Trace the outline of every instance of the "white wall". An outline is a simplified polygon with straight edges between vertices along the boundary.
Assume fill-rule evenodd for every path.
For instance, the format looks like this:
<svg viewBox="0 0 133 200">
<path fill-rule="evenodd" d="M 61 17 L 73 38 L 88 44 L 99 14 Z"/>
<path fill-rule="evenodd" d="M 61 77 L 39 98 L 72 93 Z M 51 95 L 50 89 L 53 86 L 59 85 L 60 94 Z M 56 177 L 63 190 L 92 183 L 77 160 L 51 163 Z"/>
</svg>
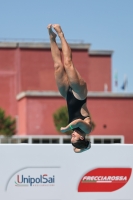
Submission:
<svg viewBox="0 0 133 200">
<path fill-rule="evenodd" d="M 132 173 L 133 163 L 133 145 L 116 144 L 102 145 L 92 145 L 92 147 L 89 151 L 79 154 L 74 153 L 71 145 L 59 144 L 38 144 L 40 145 L 26 144 L 8 145 L 0 144 L 0 199 L 5 200 L 55 200 L 119 200 L 129 200 L 133 199 L 133 177 Z M 96 179 L 96 182 L 89 182 L 83 183 L 82 180 L 83 177 L 90 179 Z M 82 190 L 86 188 L 90 191 L 82 192 L 77 191 Z M 103 180 L 105 182 L 100 182 L 97 180 Z M 106 189 L 106 193 L 102 191 Z M 115 190 L 111 192 L 107 190 Z M 81 185 L 79 185 L 81 180 Z"/>
</svg>

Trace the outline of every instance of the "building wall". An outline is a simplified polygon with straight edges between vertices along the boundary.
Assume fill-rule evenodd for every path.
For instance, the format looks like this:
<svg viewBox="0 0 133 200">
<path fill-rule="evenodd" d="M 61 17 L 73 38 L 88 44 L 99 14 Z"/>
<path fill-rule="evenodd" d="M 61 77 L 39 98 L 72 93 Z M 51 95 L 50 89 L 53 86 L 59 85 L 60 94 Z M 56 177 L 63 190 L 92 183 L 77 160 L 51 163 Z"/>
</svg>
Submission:
<svg viewBox="0 0 133 200">
<path fill-rule="evenodd" d="M 17 112 L 17 105 L 16 96 L 18 92 L 17 88 L 18 84 L 17 75 L 17 71 L 16 54 L 16 49 L 13 49 L 8 48 L 4 49 L 0 49 L 0 107 L 5 110 L 7 115 L 9 115 L 16 116 Z"/>
<path fill-rule="evenodd" d="M 100 98 L 94 97 L 92 98 L 88 98 L 87 105 L 90 111 L 92 118 L 96 125 L 96 126 L 95 130 L 90 134 L 99 135 L 125 135 L 125 143 L 133 143 L 133 128 L 132 124 L 133 114 L 133 98 Z M 66 105 L 66 103 L 64 99 L 60 97 L 49 97 L 45 98 L 37 97 L 31 98 L 27 97 L 29 98 L 24 98 L 20 100 L 19 99 L 18 105 L 19 103 L 19 113 L 23 112 L 23 117 L 20 113 L 19 118 L 19 135 L 27 133 L 29 135 L 37 135 L 35 134 L 41 135 L 60 134 L 56 131 L 55 126 L 53 120 L 53 114 L 56 110 L 62 106 Z M 25 129 L 25 133 L 22 128 L 21 123 L 24 123 L 24 121 L 28 122 L 24 124 L 26 125 Z M 25 114 L 25 118 L 24 115 L 24 106 L 26 109 Z M 26 105 L 23 104 L 23 101 L 25 101 Z"/>
<path fill-rule="evenodd" d="M 54 77 L 54 73 L 53 60 L 52 60 L 50 48 L 45 48 L 41 49 L 37 48 L 27 48 L 29 47 L 22 48 L 17 45 L 14 47 L 0 47 L 0 106 L 7 112 L 5 113 L 15 117 L 18 113 L 16 96 L 21 92 L 29 90 L 49 91 L 58 91 L 55 81 Z M 96 56 L 89 56 L 88 49 L 72 49 L 73 57 L 73 61 L 74 65 L 87 83 L 89 91 L 102 91 L 104 90 L 103 86 L 105 82 L 109 85 L 109 90 L 111 90 L 111 56 L 104 56 L 100 57 L 95 55 Z"/>
<path fill-rule="evenodd" d="M 19 123 L 19 127 L 18 134 L 23 135 L 51 135 L 49 134 L 55 135 L 60 133 L 56 131 L 56 130 L 53 119 L 53 113 L 59 108 L 66 105 L 65 100 L 61 97 L 52 98 L 50 97 L 43 98 L 35 97 L 33 98 L 30 97 L 26 98 L 22 98 L 22 99 L 18 101 Z"/>
<path fill-rule="evenodd" d="M 43 98 L 33 97 L 23 98 L 18 101 L 15 97 L 20 93 L 27 90 L 34 91 L 58 91 L 58 89 L 55 82 L 53 62 L 51 54 L 50 48 L 36 48 L 20 47 L 18 43 L 15 47 L 0 47 L 0 107 L 4 109 L 7 115 L 14 117 L 18 116 L 18 122 L 17 120 L 18 128 L 18 134 L 23 135 L 27 134 L 32 135 L 41 134 L 39 135 L 50 134 L 59 134 L 56 130 L 53 121 L 53 113 L 59 108 L 63 105 L 66 105 L 65 101 L 60 97 L 49 97 Z M 125 127 L 123 123 L 125 119 L 123 114 L 126 109 L 130 114 L 126 119 L 133 117 L 128 106 L 130 102 L 124 101 L 121 99 L 114 100 L 106 99 L 90 98 L 88 102 L 92 116 L 96 124 L 96 128 L 93 134 L 121 134 L 119 135 L 125 134 L 130 137 L 132 126 L 130 120 L 126 121 L 126 123 L 128 126 L 127 133 L 125 133 Z M 93 54 L 89 53 L 87 48 L 80 49 L 72 48 L 73 61 L 74 65 L 84 79 L 87 83 L 88 89 L 90 91 L 103 91 L 105 82 L 108 86 L 108 91 L 111 91 L 111 54 L 106 55 Z M 121 106 L 125 108 L 121 116 Z M 118 104 L 116 110 L 114 110 L 114 105 Z M 118 117 L 114 113 L 117 109 Z M 130 141 L 127 138 L 126 141 Z"/>
<path fill-rule="evenodd" d="M 132 123 L 133 115 L 133 98 L 90 98 L 88 101 L 88 106 L 93 118 L 95 123 L 96 123 L 96 127 L 93 133 L 93 134 L 100 135 L 124 135 L 125 137 L 125 143 L 133 143 L 133 127 Z M 106 127 L 106 128 L 103 127 L 107 126 Z"/>
<path fill-rule="evenodd" d="M 88 79 L 89 91 L 104 91 L 104 86 L 106 83 L 108 87 L 108 91 L 111 91 L 111 60 L 110 56 L 93 55 L 89 55 L 89 77 Z"/>
<path fill-rule="evenodd" d="M 28 116 L 26 115 L 29 115 L 27 108 L 27 98 L 23 98 L 22 100 L 21 98 L 21 104 L 18 100 L 18 112 L 17 123 L 17 127 L 18 131 L 17 129 L 17 134 L 24 135 L 28 134 L 27 133 L 27 130 L 29 122 L 27 119 L 28 119 Z"/>
<path fill-rule="evenodd" d="M 21 91 L 32 90 L 57 90 L 54 79 L 54 72 L 53 63 L 51 55 L 50 50 L 46 50 L 26 49 L 22 49 L 20 50 L 21 54 L 21 61 L 20 59 L 21 67 L 21 75 L 20 86 L 21 84 L 20 93 Z"/>
<path fill-rule="evenodd" d="M 21 91 L 32 90 L 41 90 L 50 91 L 48 90 L 56 91 L 58 90 L 55 82 L 54 73 L 54 64 L 52 58 L 50 49 L 42 50 L 25 49 L 21 49 L 21 56 L 20 60 L 21 66 L 21 78 L 20 83 L 21 81 L 21 86 L 20 93 Z M 88 82 L 88 76 L 89 62 L 88 51 L 86 50 L 73 50 L 73 61 L 74 65 L 81 75 L 86 80 L 84 81 Z"/>
</svg>

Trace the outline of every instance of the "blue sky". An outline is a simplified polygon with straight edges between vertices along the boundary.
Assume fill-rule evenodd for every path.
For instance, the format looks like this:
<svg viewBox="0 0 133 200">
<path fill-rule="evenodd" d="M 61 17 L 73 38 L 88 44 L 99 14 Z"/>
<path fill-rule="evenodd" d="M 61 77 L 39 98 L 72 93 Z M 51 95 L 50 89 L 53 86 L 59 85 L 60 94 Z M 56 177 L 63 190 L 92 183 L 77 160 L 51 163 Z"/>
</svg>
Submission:
<svg viewBox="0 0 133 200">
<path fill-rule="evenodd" d="M 124 92 L 121 88 L 124 80 L 124 76 L 127 75 L 128 83 L 126 92 L 133 92 L 133 0 L 50 0 L 52 1 L 46 0 L 0 0 L 0 40 L 7 39 L 5 40 L 14 39 L 44 40 L 48 41 L 48 35 L 46 27 L 50 23 L 59 23 L 62 27 L 66 37 L 67 41 L 75 40 L 76 42 L 81 40 L 85 43 L 91 43 L 91 50 L 113 50 L 114 52 L 112 58 L 112 89 L 115 93 L 116 91 L 114 84 L 115 70 L 118 74 L 118 85 L 117 92 Z"/>
</svg>

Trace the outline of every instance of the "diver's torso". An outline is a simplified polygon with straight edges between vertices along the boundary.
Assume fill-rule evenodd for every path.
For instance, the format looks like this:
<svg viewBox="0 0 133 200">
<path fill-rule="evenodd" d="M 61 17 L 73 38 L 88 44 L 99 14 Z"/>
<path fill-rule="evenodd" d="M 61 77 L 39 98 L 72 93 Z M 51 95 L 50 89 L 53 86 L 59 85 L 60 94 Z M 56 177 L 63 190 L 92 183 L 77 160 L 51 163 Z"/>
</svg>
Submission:
<svg viewBox="0 0 133 200">
<path fill-rule="evenodd" d="M 83 99 L 85 100 L 80 100 L 75 97 L 74 95 L 71 87 L 69 87 L 67 93 L 67 103 L 69 118 L 69 123 L 76 119 L 80 119 L 84 120 L 86 118 L 90 116 L 89 113 L 89 112 L 86 105 L 87 98 Z"/>
</svg>

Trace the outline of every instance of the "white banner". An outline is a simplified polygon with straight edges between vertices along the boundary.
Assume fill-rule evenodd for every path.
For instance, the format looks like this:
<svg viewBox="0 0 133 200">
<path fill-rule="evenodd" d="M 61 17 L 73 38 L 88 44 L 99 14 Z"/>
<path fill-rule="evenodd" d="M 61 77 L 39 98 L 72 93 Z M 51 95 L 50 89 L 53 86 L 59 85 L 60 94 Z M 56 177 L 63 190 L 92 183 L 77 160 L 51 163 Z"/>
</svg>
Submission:
<svg viewBox="0 0 133 200">
<path fill-rule="evenodd" d="M 74 153 L 71 145 L 61 144 L 24 144 L 14 145 L 10 144 L 8 145 L 0 144 L 0 194 L 1 200 L 73 200 L 133 200 L 133 177 L 132 173 L 133 165 L 133 145 L 120 144 L 98 145 L 92 145 L 91 149 L 82 153 Z"/>
</svg>

